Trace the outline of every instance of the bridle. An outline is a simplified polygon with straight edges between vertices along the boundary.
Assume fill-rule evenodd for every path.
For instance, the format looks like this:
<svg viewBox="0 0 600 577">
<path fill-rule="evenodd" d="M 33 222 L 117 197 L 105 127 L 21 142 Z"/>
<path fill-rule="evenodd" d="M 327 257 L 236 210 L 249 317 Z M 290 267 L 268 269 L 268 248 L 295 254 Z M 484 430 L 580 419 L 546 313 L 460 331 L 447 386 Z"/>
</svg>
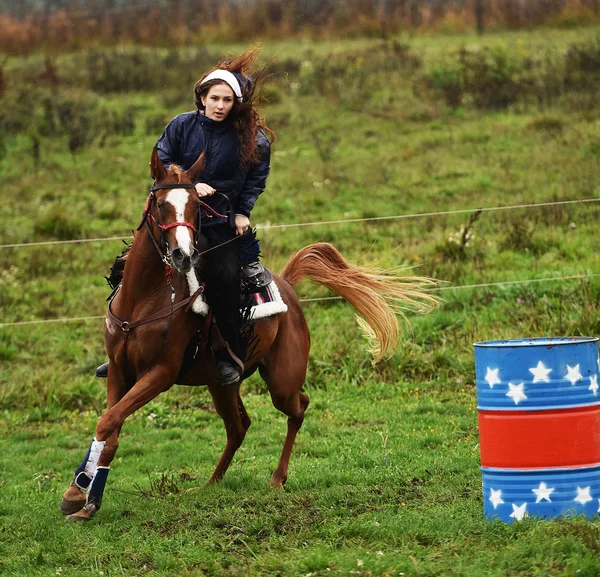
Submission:
<svg viewBox="0 0 600 577">
<path fill-rule="evenodd" d="M 196 225 L 186 221 L 170 223 L 165 225 L 161 224 L 154 216 L 152 212 L 152 208 L 156 201 L 155 192 L 158 190 L 180 188 L 191 189 L 195 190 L 195 186 L 190 183 L 182 183 L 172 184 L 154 184 L 150 189 L 150 193 L 148 197 L 141 221 L 137 229 L 138 232 L 144 225 L 148 228 L 149 235 L 162 261 L 167 267 L 172 268 L 172 263 L 171 252 L 165 236 L 165 232 L 170 229 L 179 226 L 184 226 L 190 229 L 194 232 L 194 246 L 198 245 L 200 234 L 200 206 L 196 218 Z M 160 246 L 156 239 L 153 228 L 154 223 L 157 227 L 160 241 Z"/>
<path fill-rule="evenodd" d="M 199 244 L 201 233 L 201 214 L 202 210 L 218 218 L 227 218 L 229 226 L 235 229 L 235 215 L 232 210 L 229 198 L 226 194 L 219 192 L 214 193 L 225 199 L 227 206 L 227 210 L 226 214 L 222 214 L 200 199 L 196 217 L 196 223 L 194 224 L 184 221 L 175 222 L 164 225 L 159 222 L 152 213 L 152 207 L 156 200 L 155 191 L 160 190 L 179 188 L 190 189 L 195 191 L 195 185 L 191 183 L 171 183 L 169 184 L 154 184 L 151 188 L 140 224 L 137 228 L 138 232 L 145 224 L 148 229 L 150 236 L 157 251 L 162 261 L 167 267 L 172 268 L 172 261 L 171 254 L 168 243 L 165 236 L 165 232 L 172 228 L 180 226 L 185 226 L 194 232 L 194 246 L 197 248 Z M 160 241 L 160 246 L 155 237 L 152 227 L 153 223 L 157 225 Z"/>
</svg>

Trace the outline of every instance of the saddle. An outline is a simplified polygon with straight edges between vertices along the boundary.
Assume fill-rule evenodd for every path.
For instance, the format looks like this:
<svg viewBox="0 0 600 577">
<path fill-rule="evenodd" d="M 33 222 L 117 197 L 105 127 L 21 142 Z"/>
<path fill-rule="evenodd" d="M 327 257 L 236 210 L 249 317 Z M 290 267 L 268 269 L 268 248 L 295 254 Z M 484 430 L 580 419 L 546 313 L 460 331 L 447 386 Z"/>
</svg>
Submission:
<svg viewBox="0 0 600 577">
<path fill-rule="evenodd" d="M 247 358 L 251 358 L 256 344 L 253 329 L 253 321 L 262 318 L 287 311 L 287 306 L 282 300 L 277 286 L 270 272 L 257 262 L 241 267 L 240 282 L 240 309 L 244 318 L 242 329 L 242 339 L 246 341 Z M 227 341 L 222 337 L 211 309 L 204 302 L 202 294 L 197 294 L 190 305 L 191 309 L 203 317 L 202 326 L 193 336 L 187 346 L 179 373 L 175 382 L 179 384 L 185 384 L 185 377 L 192 369 L 214 374 L 217 354 L 226 349 L 233 360 L 243 373 L 244 364 L 232 351 Z M 112 291 L 106 301 L 111 301 L 118 290 L 122 281 L 125 262 L 130 247 L 126 246 L 121 255 L 117 257 L 106 279 Z"/>
<path fill-rule="evenodd" d="M 199 369 L 210 374 L 213 374 L 217 365 L 216 358 L 218 353 L 226 349 L 233 360 L 240 368 L 240 373 L 243 373 L 244 363 L 234 354 L 229 345 L 223 338 L 216 323 L 212 310 L 209 309 L 208 315 L 204 316 L 202 326 L 192 337 L 186 348 L 179 373 L 175 381 L 176 384 L 191 384 L 185 382 L 187 374 L 193 369 L 195 370 Z"/>
</svg>

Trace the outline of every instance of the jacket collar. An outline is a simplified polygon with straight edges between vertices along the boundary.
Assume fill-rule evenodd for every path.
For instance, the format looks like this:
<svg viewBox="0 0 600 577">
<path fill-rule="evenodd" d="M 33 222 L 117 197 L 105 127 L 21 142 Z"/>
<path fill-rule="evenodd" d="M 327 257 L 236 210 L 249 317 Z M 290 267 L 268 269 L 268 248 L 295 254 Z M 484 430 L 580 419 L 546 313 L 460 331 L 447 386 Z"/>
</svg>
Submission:
<svg viewBox="0 0 600 577">
<path fill-rule="evenodd" d="M 221 121 L 215 121 L 209 118 L 199 110 L 197 110 L 197 118 L 202 127 L 208 131 L 215 132 L 221 132 L 227 130 L 234 124 L 230 115 Z"/>
</svg>

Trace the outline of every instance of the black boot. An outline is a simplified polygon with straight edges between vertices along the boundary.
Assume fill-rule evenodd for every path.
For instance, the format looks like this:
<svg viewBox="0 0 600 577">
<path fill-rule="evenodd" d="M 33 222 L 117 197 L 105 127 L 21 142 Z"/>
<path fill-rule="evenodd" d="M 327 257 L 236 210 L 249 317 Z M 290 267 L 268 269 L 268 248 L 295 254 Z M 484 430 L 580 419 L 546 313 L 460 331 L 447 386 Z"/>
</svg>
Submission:
<svg viewBox="0 0 600 577">
<path fill-rule="evenodd" d="M 227 361 L 217 361 L 218 376 L 219 384 L 226 385 L 230 385 L 238 383 L 240 380 L 240 374 L 238 369 L 234 365 L 231 361 L 227 360 Z"/>
<path fill-rule="evenodd" d="M 272 280 L 272 275 L 260 262 L 256 261 L 242 266 L 241 269 L 240 279 L 242 294 L 250 294 L 260 292 L 261 288 L 268 286 Z"/>
<path fill-rule="evenodd" d="M 108 374 L 109 361 L 105 363 L 96 368 L 96 377 L 103 378 L 107 378 Z"/>
</svg>

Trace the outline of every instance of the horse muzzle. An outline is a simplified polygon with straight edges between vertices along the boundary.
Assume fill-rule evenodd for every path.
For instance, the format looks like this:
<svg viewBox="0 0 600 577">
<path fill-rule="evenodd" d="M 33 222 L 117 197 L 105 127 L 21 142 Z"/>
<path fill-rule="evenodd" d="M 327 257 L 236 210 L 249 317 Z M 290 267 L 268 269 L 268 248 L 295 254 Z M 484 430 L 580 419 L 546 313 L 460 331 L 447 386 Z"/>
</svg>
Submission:
<svg viewBox="0 0 600 577">
<path fill-rule="evenodd" d="M 174 248 L 171 253 L 171 259 L 174 268 L 183 274 L 187 274 L 197 263 L 200 257 L 199 253 L 195 248 L 191 248 L 191 251 L 189 255 L 180 248 Z"/>
</svg>

